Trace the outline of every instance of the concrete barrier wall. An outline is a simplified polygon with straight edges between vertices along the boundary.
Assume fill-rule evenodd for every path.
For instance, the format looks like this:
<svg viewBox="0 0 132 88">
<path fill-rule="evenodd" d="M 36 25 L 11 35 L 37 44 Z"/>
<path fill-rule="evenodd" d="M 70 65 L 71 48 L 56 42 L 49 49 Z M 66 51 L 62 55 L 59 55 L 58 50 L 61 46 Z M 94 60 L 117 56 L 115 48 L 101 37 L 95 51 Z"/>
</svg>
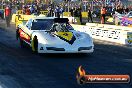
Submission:
<svg viewBox="0 0 132 88">
<path fill-rule="evenodd" d="M 17 27 L 17 25 L 22 23 L 22 21 L 27 20 L 29 20 L 31 18 L 36 17 L 36 15 L 28 15 L 18 14 L 20 15 L 16 14 L 13 14 L 12 16 L 12 20 L 11 21 L 16 24 Z M 63 18 L 68 18 L 70 23 L 78 24 L 82 24 L 80 22 L 80 19 L 77 17 L 71 17 L 63 16 Z M 42 14 L 40 15 L 38 16 L 46 16 Z"/>
<path fill-rule="evenodd" d="M 85 25 L 79 25 L 71 24 L 75 29 L 75 30 L 87 33 L 93 38 L 102 40 L 109 41 L 122 44 L 128 45 L 132 45 L 132 28 L 128 27 L 117 26 L 113 25 L 98 24 L 92 23 L 88 23 Z"/>
</svg>

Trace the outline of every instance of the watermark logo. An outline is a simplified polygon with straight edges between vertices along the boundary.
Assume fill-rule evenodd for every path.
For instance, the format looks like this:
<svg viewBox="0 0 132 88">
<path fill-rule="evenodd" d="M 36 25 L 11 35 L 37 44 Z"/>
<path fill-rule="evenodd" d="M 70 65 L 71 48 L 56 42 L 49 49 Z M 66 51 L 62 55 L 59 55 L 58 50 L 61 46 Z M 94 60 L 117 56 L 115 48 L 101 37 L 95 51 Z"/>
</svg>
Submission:
<svg viewBox="0 0 132 88">
<path fill-rule="evenodd" d="M 78 69 L 78 72 L 76 76 L 78 84 L 94 83 L 129 83 L 130 81 L 130 76 L 128 75 L 86 75 L 86 73 L 84 69 L 83 69 L 81 65 Z"/>
</svg>

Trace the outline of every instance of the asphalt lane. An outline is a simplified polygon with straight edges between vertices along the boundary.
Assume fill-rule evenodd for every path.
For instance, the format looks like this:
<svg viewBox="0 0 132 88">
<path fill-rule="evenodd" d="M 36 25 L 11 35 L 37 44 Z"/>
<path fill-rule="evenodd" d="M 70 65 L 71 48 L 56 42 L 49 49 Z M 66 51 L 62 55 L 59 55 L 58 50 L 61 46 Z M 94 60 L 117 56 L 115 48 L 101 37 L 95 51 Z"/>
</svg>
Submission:
<svg viewBox="0 0 132 88">
<path fill-rule="evenodd" d="M 132 50 L 128 47 L 120 45 L 115 45 L 107 43 L 96 41 L 95 42 L 95 51 L 94 53 L 89 55 L 79 54 L 42 54 L 40 55 L 32 53 L 30 48 L 21 48 L 15 38 L 15 29 L 8 28 L 7 30 L 0 30 L 0 87 L 3 88 L 132 88 L 132 84 L 131 82 L 127 84 L 94 84 L 78 85 L 76 79 L 76 73 L 79 66 L 82 65 L 84 69 L 85 69 L 87 74 L 127 74 L 131 76 L 132 78 Z"/>
</svg>

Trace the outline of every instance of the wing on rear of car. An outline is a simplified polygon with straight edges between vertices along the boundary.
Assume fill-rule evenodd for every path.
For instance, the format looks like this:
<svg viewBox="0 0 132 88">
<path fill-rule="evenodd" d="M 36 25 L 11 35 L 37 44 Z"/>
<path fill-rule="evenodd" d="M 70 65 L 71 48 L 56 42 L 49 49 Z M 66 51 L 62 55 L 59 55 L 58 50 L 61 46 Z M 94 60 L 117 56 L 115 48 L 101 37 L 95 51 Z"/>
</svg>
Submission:
<svg viewBox="0 0 132 88">
<path fill-rule="evenodd" d="M 68 21 L 68 18 L 54 18 L 54 22 L 57 23 L 68 23 L 69 19 Z"/>
</svg>

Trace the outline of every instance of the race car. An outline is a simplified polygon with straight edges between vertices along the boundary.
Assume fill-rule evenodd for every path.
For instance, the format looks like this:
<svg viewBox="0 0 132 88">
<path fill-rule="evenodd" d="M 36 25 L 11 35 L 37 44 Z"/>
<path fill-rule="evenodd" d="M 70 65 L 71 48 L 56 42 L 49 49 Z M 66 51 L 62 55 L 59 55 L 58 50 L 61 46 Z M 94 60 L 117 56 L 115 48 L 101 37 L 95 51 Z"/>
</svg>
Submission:
<svg viewBox="0 0 132 88">
<path fill-rule="evenodd" d="M 88 34 L 76 31 L 74 29 L 69 23 L 68 20 L 68 18 L 64 18 L 46 17 L 41 17 L 37 16 L 39 17 L 32 18 L 28 20 L 26 24 L 22 24 L 18 25 L 17 29 L 16 30 L 16 36 L 17 40 L 19 40 L 21 48 L 22 47 L 26 45 L 24 44 L 28 44 L 31 47 L 33 52 L 42 53 L 92 53 L 94 50 L 94 46 L 92 38 L 88 35 Z"/>
</svg>

